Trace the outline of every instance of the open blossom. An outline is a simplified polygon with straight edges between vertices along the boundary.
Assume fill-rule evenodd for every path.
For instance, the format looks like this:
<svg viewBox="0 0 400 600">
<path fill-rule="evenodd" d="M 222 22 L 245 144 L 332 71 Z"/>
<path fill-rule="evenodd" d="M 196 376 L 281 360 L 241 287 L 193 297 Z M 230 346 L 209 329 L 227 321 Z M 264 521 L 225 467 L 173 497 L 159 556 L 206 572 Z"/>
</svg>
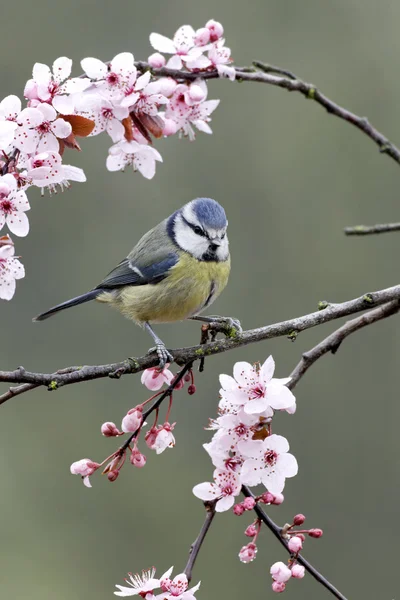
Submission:
<svg viewBox="0 0 400 600">
<path fill-rule="evenodd" d="M 11 300 L 15 292 L 16 284 L 16 280 L 25 277 L 25 271 L 23 266 L 18 259 L 14 256 L 15 250 L 11 238 L 8 236 L 3 236 L 0 240 L 0 298 L 6 300 Z"/>
<path fill-rule="evenodd" d="M 231 52 L 230 48 L 224 46 L 224 44 L 219 41 L 212 45 L 208 53 L 208 57 L 211 63 L 217 70 L 220 76 L 224 76 L 228 77 L 231 81 L 235 80 L 236 73 L 235 68 L 228 65 L 232 62 L 231 56 Z"/>
<path fill-rule="evenodd" d="M 145 599 L 149 594 L 149 598 L 153 597 L 153 590 L 160 587 L 160 580 L 155 578 L 154 577 L 156 570 L 153 568 L 142 571 L 141 575 L 129 573 L 129 578 L 125 579 L 126 583 L 131 587 L 116 585 L 119 590 L 114 592 L 115 595 L 123 597 L 138 595 Z"/>
<path fill-rule="evenodd" d="M 86 89 L 90 84 L 89 79 L 80 77 L 70 78 L 72 66 L 72 60 L 66 57 L 60 57 L 54 61 L 52 71 L 47 65 L 40 63 L 35 63 L 33 70 L 32 77 L 25 86 L 24 95 L 29 101 L 29 105 L 34 107 L 40 103 L 44 103 L 52 104 L 57 111 L 62 114 L 74 114 L 74 101 L 75 95 Z"/>
<path fill-rule="evenodd" d="M 163 591 L 164 592 L 155 596 L 156 600 L 195 600 L 194 594 L 197 592 L 200 586 L 200 582 L 195 586 L 189 589 L 188 588 L 189 583 L 187 577 L 184 573 L 180 573 L 171 580 L 170 576 L 172 572 L 172 567 L 160 579 L 160 585 Z"/>
<path fill-rule="evenodd" d="M 169 365 L 167 363 L 163 370 L 161 371 L 156 367 L 151 368 L 144 370 L 141 376 L 141 383 L 148 389 L 154 391 L 160 390 L 165 382 L 169 386 L 175 375 L 168 369 Z"/>
<path fill-rule="evenodd" d="M 175 439 L 172 433 L 175 423 L 173 424 L 166 422 L 157 430 L 157 434 L 153 445 L 153 449 L 155 449 L 157 454 L 164 452 L 168 448 L 172 448 L 175 444 Z"/>
<path fill-rule="evenodd" d="M 110 148 L 106 163 L 107 169 L 110 171 L 124 170 L 126 166 L 132 166 L 135 171 L 138 170 L 146 179 L 152 179 L 155 173 L 156 160 L 162 162 L 162 158 L 160 154 L 155 148 L 133 141 L 129 142 L 125 141 L 121 141 Z"/>
<path fill-rule="evenodd" d="M 19 236 L 26 236 L 29 231 L 29 223 L 28 218 L 25 213 L 30 207 L 27 197 L 24 191 L 18 189 L 16 179 L 10 173 L 0 177 L 0 230 L 6 224 L 11 232 Z"/>
<path fill-rule="evenodd" d="M 90 481 L 89 477 L 99 468 L 99 464 L 89 459 L 82 459 L 75 462 L 71 465 L 70 470 L 72 474 L 76 474 L 81 476 L 83 480 L 84 485 L 87 487 L 92 487 Z"/>
<path fill-rule="evenodd" d="M 298 471 L 298 466 L 295 458 L 292 454 L 288 453 L 289 447 L 288 441 L 283 436 L 272 434 L 264 440 L 250 440 L 237 442 L 239 451 L 246 459 L 242 467 L 240 476 L 243 483 L 252 486 L 263 483 L 268 490 L 273 494 L 277 494 L 281 493 L 285 485 L 285 478 L 292 477 L 296 475 Z"/>
<path fill-rule="evenodd" d="M 274 581 L 285 583 L 291 578 L 292 574 L 290 569 L 283 562 L 279 561 L 272 565 L 270 569 L 270 573 Z"/>
<path fill-rule="evenodd" d="M 195 46 L 195 40 L 196 34 L 193 28 L 188 25 L 183 25 L 176 31 L 173 40 L 157 33 L 150 34 L 150 42 L 154 49 L 160 52 L 174 55 L 167 63 L 168 67 L 174 69 L 181 69 L 184 63 L 189 63 L 191 68 L 205 68 L 209 65 L 209 61 L 202 54 L 201 48 Z"/>
<path fill-rule="evenodd" d="M 204 501 L 218 500 L 214 509 L 218 512 L 223 512 L 230 509 L 234 503 L 234 498 L 239 495 L 241 488 L 241 483 L 239 478 L 235 473 L 216 469 L 214 472 L 214 482 L 212 483 L 205 482 L 197 485 L 193 488 L 193 494 L 197 497 Z"/>
<path fill-rule="evenodd" d="M 17 148 L 23 152 L 31 153 L 36 152 L 53 151 L 57 152 L 59 149 L 59 143 L 57 138 L 63 139 L 68 137 L 72 131 L 71 124 L 62 118 L 58 118 L 56 110 L 50 104 L 44 103 L 38 103 L 36 109 L 42 115 L 39 122 L 36 121 L 32 128 L 31 123 L 27 123 L 23 125 L 16 130 L 14 143 Z"/>
<path fill-rule="evenodd" d="M 124 52 L 117 55 L 107 64 L 96 58 L 89 57 L 82 60 L 81 63 L 82 68 L 88 77 L 93 80 L 93 85 L 99 92 L 104 97 L 116 104 L 118 104 L 125 95 L 129 94 L 135 83 L 137 75 L 137 70 L 134 64 L 134 57 L 132 53 L 128 52 Z"/>
<path fill-rule="evenodd" d="M 235 405 L 243 406 L 246 413 L 249 414 L 261 413 L 269 408 L 270 409 L 280 410 L 290 408 L 295 402 L 295 397 L 285 384 L 289 382 L 291 378 L 279 379 L 273 379 L 275 364 L 271 355 L 262 365 L 251 365 L 246 362 L 237 362 L 234 366 L 233 374 L 234 378 L 227 375 L 220 375 L 220 381 L 222 388 L 220 391 L 221 396 L 231 403 Z"/>
<path fill-rule="evenodd" d="M 143 420 L 143 412 L 142 407 L 140 405 L 128 411 L 127 415 L 123 418 L 121 426 L 121 430 L 126 433 L 130 432 L 133 433 L 137 431 L 141 425 Z"/>
<path fill-rule="evenodd" d="M 70 181 L 85 182 L 86 178 L 83 170 L 75 166 L 62 164 L 62 158 L 58 152 L 43 152 L 26 159 L 23 163 L 27 170 L 20 175 L 30 184 L 42 189 L 49 188 L 49 192 L 55 192 L 57 184 L 61 189 L 70 187 Z"/>
<path fill-rule="evenodd" d="M 121 100 L 120 105 L 124 107 L 131 107 L 136 111 L 152 115 L 156 115 L 158 111 L 159 105 L 168 104 L 168 98 L 161 93 L 162 85 L 157 81 L 150 82 L 151 76 L 150 71 L 148 71 L 140 76 L 133 87 L 126 90 L 124 98 Z"/>
<path fill-rule="evenodd" d="M 239 553 L 239 558 L 241 562 L 246 563 L 252 562 L 256 557 L 257 551 L 257 547 L 255 543 L 251 542 L 250 543 L 242 547 Z"/>
</svg>

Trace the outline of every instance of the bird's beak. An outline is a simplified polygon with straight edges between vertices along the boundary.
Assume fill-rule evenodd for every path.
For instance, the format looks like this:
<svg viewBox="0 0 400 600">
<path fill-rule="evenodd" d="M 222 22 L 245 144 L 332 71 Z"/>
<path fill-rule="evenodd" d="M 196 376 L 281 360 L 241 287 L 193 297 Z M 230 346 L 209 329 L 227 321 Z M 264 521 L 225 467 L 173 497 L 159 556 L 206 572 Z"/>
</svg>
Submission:
<svg viewBox="0 0 400 600">
<path fill-rule="evenodd" d="M 217 236 L 216 236 L 210 240 L 212 245 L 217 246 L 217 247 L 221 246 L 222 242 L 221 238 Z"/>
</svg>

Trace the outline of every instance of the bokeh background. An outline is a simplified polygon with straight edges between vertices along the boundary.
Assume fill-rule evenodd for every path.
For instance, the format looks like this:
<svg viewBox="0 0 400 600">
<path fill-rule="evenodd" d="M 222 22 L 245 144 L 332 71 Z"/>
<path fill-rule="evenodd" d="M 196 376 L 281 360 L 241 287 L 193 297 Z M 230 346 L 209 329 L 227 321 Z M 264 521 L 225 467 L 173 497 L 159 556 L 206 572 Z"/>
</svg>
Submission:
<svg viewBox="0 0 400 600">
<path fill-rule="evenodd" d="M 149 345 L 147 334 L 102 305 L 84 305 L 40 325 L 30 322 L 33 315 L 96 284 L 151 226 L 199 194 L 216 198 L 227 208 L 233 265 L 229 286 L 212 311 L 238 317 L 247 329 L 314 311 L 319 300 L 342 301 L 398 283 L 399 234 L 367 238 L 345 238 L 342 231 L 345 225 L 399 220 L 400 168 L 357 130 L 324 112 L 320 107 L 297 94 L 259 84 L 218 81 L 209 84 L 209 97 L 222 99 L 212 121 L 213 137 L 199 133 L 195 143 L 171 138 L 156 144 L 165 159 L 152 182 L 132 173 L 108 173 L 104 166 L 109 140 L 106 136 L 84 141 L 82 154 L 68 153 L 68 162 L 83 167 L 89 180 L 65 193 L 41 198 L 37 191 L 29 190 L 31 234 L 16 242 L 27 271 L 12 302 L 1 303 L 1 369 L 11 369 L 22 364 L 28 369 L 48 372 L 73 364 L 102 364 L 145 353 Z M 115 583 L 122 583 L 125 573 L 156 565 L 160 574 L 172 564 L 181 571 L 203 518 L 202 504 L 191 494 L 192 485 L 211 478 L 212 466 L 201 445 L 210 438 L 204 427 L 217 410 L 219 372 L 230 373 L 235 360 L 264 360 L 271 352 L 277 361 L 277 376 L 287 376 L 302 353 L 340 324 L 331 324 L 301 334 L 295 343 L 280 338 L 212 358 L 197 379 L 197 395 L 177 394 L 174 409 L 177 445 L 157 458 L 150 453 L 147 468 L 138 471 L 128 465 L 115 485 L 97 475 L 90 491 L 68 472 L 70 463 L 85 456 L 100 460 L 115 449 L 115 441 L 100 436 L 100 424 L 107 420 L 119 422 L 125 411 L 144 399 L 147 393 L 135 376 L 71 386 L 51 394 L 41 388 L 1 406 L 0 431 L 0 598 L 10 600 L 111 599 Z M 399 3 L 392 0 L 302 0 L 205 0 L 201 2 L 116 0 L 112 2 L 42 0 L 5 3 L 0 24 L 1 95 L 21 94 L 34 62 L 50 63 L 62 54 L 74 58 L 78 75 L 80 58 L 91 55 L 106 60 L 127 49 L 143 60 L 152 52 L 147 38 L 152 30 L 170 36 L 183 23 L 199 28 L 211 17 L 222 21 L 236 64 L 245 65 L 256 59 L 286 67 L 315 84 L 336 101 L 367 118 L 394 141 L 400 143 Z M 318 362 L 297 387 L 298 414 L 279 417 L 278 431 L 288 437 L 300 466 L 299 475 L 287 483 L 285 504 L 269 512 L 282 525 L 297 512 L 305 512 L 309 525 L 324 528 L 324 538 L 306 542 L 305 555 L 350 598 L 394 598 L 398 596 L 399 419 L 398 368 L 400 353 L 397 317 L 354 334 L 337 353 Z M 257 561 L 246 566 L 236 559 L 251 515 L 238 518 L 230 513 L 217 517 L 194 571 L 194 581 L 202 580 L 199 599 L 271 597 L 269 570 L 271 563 L 287 557 L 268 531 L 262 531 Z M 200 327 L 190 322 L 157 328 L 170 347 L 196 344 Z M 328 593 L 308 576 L 287 586 L 287 598 L 328 598 Z"/>
</svg>

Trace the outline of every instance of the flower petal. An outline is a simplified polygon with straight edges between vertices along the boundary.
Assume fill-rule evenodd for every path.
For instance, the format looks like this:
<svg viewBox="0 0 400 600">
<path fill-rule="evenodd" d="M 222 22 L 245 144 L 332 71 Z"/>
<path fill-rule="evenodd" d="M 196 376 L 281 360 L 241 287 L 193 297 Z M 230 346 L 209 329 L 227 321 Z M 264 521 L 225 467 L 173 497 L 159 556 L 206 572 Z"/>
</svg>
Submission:
<svg viewBox="0 0 400 600">
<path fill-rule="evenodd" d="M 170 54 L 175 54 L 176 50 L 174 42 L 170 39 L 160 34 L 156 33 L 151 33 L 149 37 L 151 46 L 158 51 Z"/>
</svg>

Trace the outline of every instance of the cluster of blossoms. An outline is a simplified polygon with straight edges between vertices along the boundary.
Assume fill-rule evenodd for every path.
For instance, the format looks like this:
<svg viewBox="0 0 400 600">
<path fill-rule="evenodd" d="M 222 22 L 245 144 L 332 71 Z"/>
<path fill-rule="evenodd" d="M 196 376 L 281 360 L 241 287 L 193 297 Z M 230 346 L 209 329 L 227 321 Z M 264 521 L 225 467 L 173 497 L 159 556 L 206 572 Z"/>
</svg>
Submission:
<svg viewBox="0 0 400 600">
<path fill-rule="evenodd" d="M 153 138 L 168 137 L 176 134 L 194 139 L 194 128 L 210 134 L 210 116 L 219 104 L 219 100 L 209 100 L 206 82 L 199 78 L 186 82 L 179 76 L 185 73 L 198 73 L 217 70 L 220 75 L 235 79 L 235 70 L 231 65 L 230 49 L 225 46 L 222 25 L 211 19 L 205 26 L 196 31 L 189 25 L 180 26 L 172 40 L 155 32 L 150 35 L 150 43 L 156 51 L 148 59 L 148 63 L 139 63 L 140 71 L 136 65 L 133 54 L 129 52 L 120 53 L 107 64 L 96 58 L 85 58 L 80 62 L 85 76 L 71 78 L 72 60 L 66 57 L 57 58 L 50 69 L 46 64 L 36 63 L 33 68 L 32 77 L 25 85 L 24 94 L 27 104 L 24 108 L 20 99 L 12 94 L 0 101 L 0 229 L 6 224 L 11 232 L 18 236 L 27 236 L 30 225 L 26 213 L 30 207 L 25 191 L 32 185 L 52 193 L 69 186 L 71 181 L 83 182 L 87 180 L 82 169 L 63 163 L 64 148 L 81 150 L 77 137 L 93 137 L 104 131 L 110 136 L 112 143 L 105 163 L 109 171 L 119 171 L 131 166 L 149 180 L 155 175 L 156 162 L 162 161 L 161 155 L 153 146 Z M 16 284 L 6 284 L 14 270 L 0 262 L 0 298 L 10 300 Z M 156 70 L 165 66 L 172 71 L 166 77 Z M 173 55 L 167 60 L 161 53 Z M 8 275 L 2 275 L 3 269 L 8 269 Z"/>
<path fill-rule="evenodd" d="M 181 379 L 177 379 L 179 375 L 175 375 L 169 370 L 167 365 L 161 373 L 157 368 L 146 369 L 142 374 L 141 381 L 147 389 L 157 392 L 143 403 L 130 409 L 123 418 L 120 429 L 112 422 L 105 422 L 101 427 L 101 434 L 106 437 L 117 437 L 130 434 L 127 441 L 119 448 L 100 463 L 95 462 L 89 459 L 82 459 L 73 463 L 70 468 L 71 473 L 81 476 L 86 487 L 91 487 L 90 478 L 96 471 L 102 468 L 102 473 L 107 475 L 108 481 L 113 482 L 117 479 L 129 453 L 129 460 L 132 465 L 139 468 L 145 467 L 147 457 L 139 450 L 138 445 L 143 428 L 148 424 L 144 421 L 143 414 L 144 406 L 160 396 L 169 396 L 169 405 L 165 420 L 162 424 L 158 424 L 159 412 L 155 411 L 155 419 L 152 426 L 147 430 L 144 436 L 145 443 L 149 449 L 155 450 L 156 454 L 160 454 L 168 448 L 174 447 L 175 443 L 173 432 L 176 423 L 169 423 L 169 418 L 173 397 L 172 392 L 183 388 L 188 382 L 187 391 L 192 396 L 196 390 L 193 380 L 193 374 L 191 370 Z M 169 387 L 165 390 L 161 389 L 165 383 Z"/>
<path fill-rule="evenodd" d="M 173 568 L 172 566 L 168 571 L 163 574 L 160 579 L 155 578 L 155 568 L 146 571 L 142 571 L 141 575 L 137 574 L 133 575 L 129 573 L 129 578 L 125 579 L 126 582 L 130 587 L 115 585 L 119 589 L 113 593 L 118 596 L 123 597 L 138 595 L 147 600 L 195 600 L 195 594 L 198 590 L 200 586 L 200 582 L 195 586 L 189 589 L 187 576 L 183 573 L 179 574 L 172 579 L 170 578 Z M 160 593 L 154 595 L 154 589 L 161 589 Z"/>
</svg>

